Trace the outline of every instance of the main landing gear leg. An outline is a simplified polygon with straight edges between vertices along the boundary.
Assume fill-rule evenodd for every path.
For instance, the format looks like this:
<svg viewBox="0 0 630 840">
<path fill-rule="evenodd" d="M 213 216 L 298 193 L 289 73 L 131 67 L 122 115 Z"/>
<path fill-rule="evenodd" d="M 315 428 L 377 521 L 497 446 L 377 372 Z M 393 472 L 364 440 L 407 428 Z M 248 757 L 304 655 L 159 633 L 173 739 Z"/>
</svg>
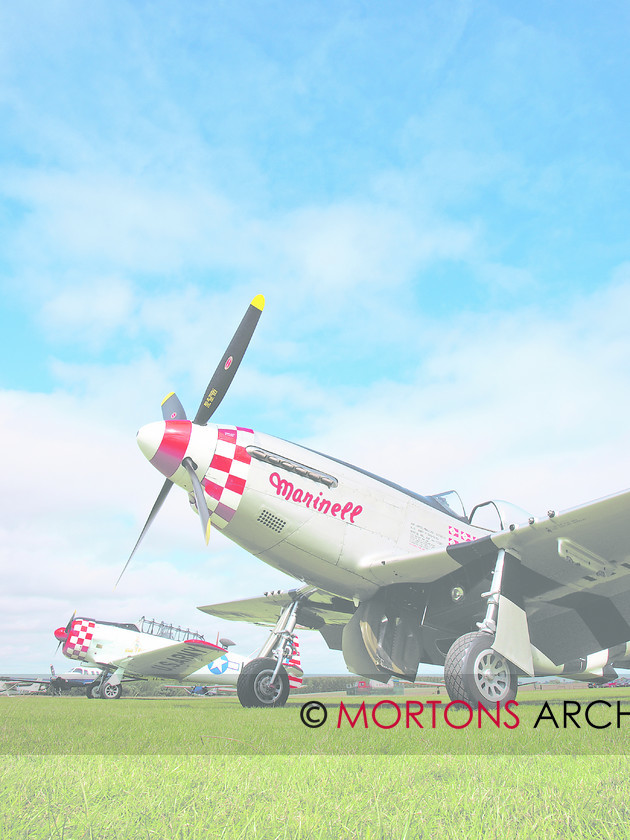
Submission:
<svg viewBox="0 0 630 840">
<path fill-rule="evenodd" d="M 503 704 L 516 697 L 518 680 L 512 664 L 503 656 L 492 648 L 497 626 L 498 611 L 505 561 L 505 550 L 500 548 L 494 571 L 490 591 L 481 595 L 488 601 L 485 619 L 478 624 L 479 631 L 466 634 L 457 639 L 451 647 L 445 660 L 444 673 L 447 691 L 452 701 L 465 702 L 474 707 L 480 704 L 489 707 L 499 702 Z"/>
<path fill-rule="evenodd" d="M 124 674 L 124 669 L 118 668 L 109 678 L 105 678 L 102 685 L 100 695 L 102 699 L 119 699 L 122 695 L 122 688 L 121 681 Z"/>
<path fill-rule="evenodd" d="M 118 669 L 112 676 L 106 669 L 95 681 L 86 686 L 86 694 L 89 699 L 119 699 L 122 695 L 122 687 L 120 683 L 123 673 L 122 669 Z"/>
<path fill-rule="evenodd" d="M 86 686 L 86 694 L 89 699 L 101 699 L 102 697 L 101 691 L 104 682 L 108 677 L 108 672 L 105 668 L 98 677 L 91 683 Z"/>
<path fill-rule="evenodd" d="M 243 707 L 279 707 L 285 705 L 289 692 L 289 681 L 287 673 L 282 663 L 292 655 L 294 644 L 293 631 L 297 622 L 297 609 L 299 601 L 296 600 L 284 609 L 279 618 L 277 623 L 259 652 L 257 657 L 244 666 L 237 680 L 237 695 Z"/>
</svg>

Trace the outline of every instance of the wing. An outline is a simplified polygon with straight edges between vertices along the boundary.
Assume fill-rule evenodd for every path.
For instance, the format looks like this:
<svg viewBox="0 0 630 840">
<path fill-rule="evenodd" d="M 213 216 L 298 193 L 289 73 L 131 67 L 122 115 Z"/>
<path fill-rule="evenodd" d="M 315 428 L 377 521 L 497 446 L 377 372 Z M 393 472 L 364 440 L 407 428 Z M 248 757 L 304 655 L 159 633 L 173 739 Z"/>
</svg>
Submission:
<svg viewBox="0 0 630 840">
<path fill-rule="evenodd" d="M 505 548 L 531 570 L 545 577 L 551 589 L 587 590 L 609 594 L 623 586 L 630 590 L 630 547 L 627 523 L 630 512 L 630 490 L 559 514 L 550 511 L 547 517 L 492 536 L 491 540 L 498 547 Z M 615 586 L 610 586 L 614 578 Z"/>
<path fill-rule="evenodd" d="M 312 586 L 306 586 L 290 592 L 279 590 L 266 593 L 261 597 L 197 607 L 202 611 L 219 618 L 237 621 L 243 621 L 261 626 L 274 626 L 284 609 L 292 603 L 296 598 L 300 599 L 297 614 L 298 626 L 306 629 L 319 630 L 331 649 L 341 649 L 341 635 L 343 628 L 355 611 L 353 602 Z"/>
<path fill-rule="evenodd" d="M 183 642 L 118 660 L 112 663 L 120 667 L 124 667 L 126 676 L 130 676 L 185 679 L 191 673 L 227 653 L 225 649 L 201 640 L 187 640 Z"/>
<path fill-rule="evenodd" d="M 228 620 L 243 621 L 261 626 L 271 626 L 275 625 L 284 608 L 299 598 L 303 609 L 299 610 L 298 623 L 308 629 L 318 629 L 316 620 L 313 625 L 308 622 L 315 616 L 319 616 L 332 624 L 345 624 L 355 609 L 352 602 L 311 586 L 306 586 L 290 592 L 281 590 L 267 592 L 261 597 L 252 598 L 199 607 L 198 609 L 211 615 Z"/>
<path fill-rule="evenodd" d="M 600 651 L 609 651 L 607 663 L 621 665 L 627 658 L 626 642 L 630 641 L 630 545 L 626 526 L 630 513 L 630 491 L 626 491 L 558 514 L 551 510 L 545 518 L 531 519 L 526 525 L 514 526 L 479 540 L 447 547 L 446 552 L 464 570 L 476 570 L 487 577 L 495 562 L 498 548 L 502 548 L 518 562 L 512 563 L 503 578 L 502 594 L 525 611 L 532 644 L 557 664 L 579 659 Z"/>
<path fill-rule="evenodd" d="M 520 560 L 520 569 L 512 585 L 522 597 L 528 614 L 532 644 L 545 650 L 554 662 L 566 661 L 567 653 L 577 656 L 613 648 L 630 640 L 630 547 L 627 524 L 630 513 L 630 492 L 624 492 L 556 515 L 551 512 L 545 519 L 492 536 L 492 542 Z M 623 653 L 619 651 L 611 657 L 619 666 Z"/>
<path fill-rule="evenodd" d="M 611 579 L 619 580 L 630 572 L 630 546 L 627 523 L 630 512 L 630 490 L 557 514 L 551 511 L 545 518 L 531 519 L 528 524 L 516 525 L 476 540 L 470 534 L 462 534 L 463 541 L 433 550 L 376 557 L 365 561 L 363 572 L 382 586 L 398 583 L 429 583 L 442 578 L 475 561 L 496 555 L 497 548 L 504 548 L 517 557 L 526 567 L 547 577 L 549 581 L 547 591 L 560 588 L 598 590 L 610 583 Z M 630 580 L 624 586 L 630 587 Z"/>
</svg>

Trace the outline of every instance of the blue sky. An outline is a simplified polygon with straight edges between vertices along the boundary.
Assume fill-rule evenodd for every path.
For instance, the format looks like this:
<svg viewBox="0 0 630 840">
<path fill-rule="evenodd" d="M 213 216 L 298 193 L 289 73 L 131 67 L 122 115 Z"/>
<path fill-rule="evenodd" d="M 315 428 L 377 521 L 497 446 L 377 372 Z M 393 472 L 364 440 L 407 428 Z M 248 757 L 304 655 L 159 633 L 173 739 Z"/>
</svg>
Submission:
<svg viewBox="0 0 630 840">
<path fill-rule="evenodd" d="M 128 621 L 153 610 L 163 618 L 195 624 L 195 604 L 248 596 L 288 582 L 217 536 L 205 551 L 184 499 L 171 499 L 121 592 L 110 589 L 161 484 L 135 447 L 136 429 L 159 416 L 160 399 L 173 388 L 192 411 L 249 299 L 262 291 L 268 304 L 245 362 L 216 417 L 312 445 L 425 493 L 460 488 L 467 508 L 484 498 L 507 498 L 534 511 L 566 507 L 622 489 L 628 484 L 630 231 L 628 109 L 630 11 L 625 3 L 421 3 L 153 2 L 71 2 L 5 4 L 0 9 L 0 235 L 1 332 L 5 362 L 0 372 L 4 461 L 0 611 L 0 664 L 5 671 L 46 667 L 54 644 L 49 633 L 74 610 Z M 317 670 L 335 669 L 340 661 L 312 641 L 306 649 Z M 228 635 L 255 645 L 258 632 L 233 624 Z"/>
</svg>

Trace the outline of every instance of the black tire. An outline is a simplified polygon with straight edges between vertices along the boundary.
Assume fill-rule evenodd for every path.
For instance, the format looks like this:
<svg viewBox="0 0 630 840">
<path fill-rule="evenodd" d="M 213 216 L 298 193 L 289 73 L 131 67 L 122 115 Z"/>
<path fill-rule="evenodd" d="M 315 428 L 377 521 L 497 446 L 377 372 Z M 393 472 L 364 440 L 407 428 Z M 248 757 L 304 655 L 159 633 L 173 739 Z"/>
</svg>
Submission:
<svg viewBox="0 0 630 840">
<path fill-rule="evenodd" d="M 288 675 L 282 665 L 279 670 L 273 687 L 269 686 L 269 681 L 276 667 L 276 660 L 272 658 L 260 658 L 247 663 L 243 668 L 238 678 L 237 685 L 237 694 L 242 706 L 247 707 L 259 707 L 268 708 L 284 706 L 288 697 L 290 689 Z"/>
<path fill-rule="evenodd" d="M 122 687 L 120 683 L 114 684 L 108 683 L 110 682 L 106 682 L 101 686 L 100 697 L 103 699 L 120 699 L 122 692 Z"/>
<path fill-rule="evenodd" d="M 472 639 L 476 637 L 477 633 L 469 633 L 460 637 L 453 643 L 448 652 L 445 660 L 444 669 L 444 674 L 445 686 L 450 699 L 455 702 L 463 702 L 470 703 L 470 700 L 465 690 L 463 680 L 463 660 Z"/>
<path fill-rule="evenodd" d="M 86 690 L 86 695 L 88 699 L 100 699 L 100 684 L 94 682 L 87 685 Z"/>
<path fill-rule="evenodd" d="M 518 679 L 510 662 L 491 648 L 494 637 L 488 633 L 477 632 L 466 634 L 457 639 L 448 652 L 444 667 L 445 682 L 449 696 L 453 701 L 465 702 L 474 707 L 481 704 L 488 708 L 499 702 L 503 705 L 516 697 L 518 686 Z"/>
</svg>

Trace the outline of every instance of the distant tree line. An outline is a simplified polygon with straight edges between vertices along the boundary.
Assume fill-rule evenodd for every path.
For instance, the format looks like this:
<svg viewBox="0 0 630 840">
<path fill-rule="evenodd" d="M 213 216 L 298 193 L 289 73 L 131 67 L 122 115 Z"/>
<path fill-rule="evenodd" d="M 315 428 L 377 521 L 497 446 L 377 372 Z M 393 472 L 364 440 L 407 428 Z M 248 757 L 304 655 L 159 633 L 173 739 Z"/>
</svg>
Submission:
<svg viewBox="0 0 630 840">
<path fill-rule="evenodd" d="M 321 676 L 305 677 L 301 687 L 291 693 L 311 693 L 341 691 L 345 691 L 349 685 L 353 684 L 357 680 L 351 675 L 344 675 L 340 676 Z"/>
</svg>

